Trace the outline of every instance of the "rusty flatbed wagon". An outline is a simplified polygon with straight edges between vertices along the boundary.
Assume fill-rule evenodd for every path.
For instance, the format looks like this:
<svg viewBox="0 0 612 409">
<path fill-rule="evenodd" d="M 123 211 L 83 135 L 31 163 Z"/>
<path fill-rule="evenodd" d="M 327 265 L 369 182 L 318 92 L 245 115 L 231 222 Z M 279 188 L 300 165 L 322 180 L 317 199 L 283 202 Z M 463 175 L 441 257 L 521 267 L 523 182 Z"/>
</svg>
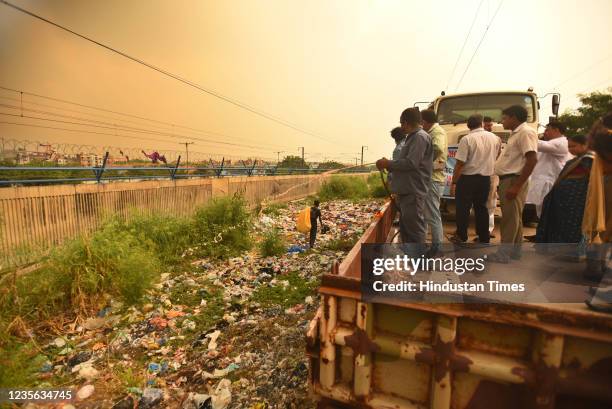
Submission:
<svg viewBox="0 0 612 409">
<path fill-rule="evenodd" d="M 392 223 L 396 209 L 387 205 L 341 264 L 334 265 L 330 274 L 323 275 L 320 291 L 321 305 L 307 332 L 307 349 L 310 371 L 309 382 L 321 408 L 471 409 L 494 408 L 612 408 L 612 315 L 594 312 L 581 304 L 439 304 L 395 302 L 366 303 L 360 291 L 361 243 L 387 242 L 393 235 Z"/>
</svg>

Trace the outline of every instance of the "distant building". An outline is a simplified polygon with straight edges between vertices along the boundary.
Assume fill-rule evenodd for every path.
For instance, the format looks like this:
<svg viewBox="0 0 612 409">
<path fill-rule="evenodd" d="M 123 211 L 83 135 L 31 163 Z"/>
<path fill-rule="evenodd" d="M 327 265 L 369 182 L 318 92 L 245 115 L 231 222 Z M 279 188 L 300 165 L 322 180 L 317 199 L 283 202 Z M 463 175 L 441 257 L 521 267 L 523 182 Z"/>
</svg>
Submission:
<svg viewBox="0 0 612 409">
<path fill-rule="evenodd" d="M 107 164 L 108 166 L 119 165 L 124 165 L 128 163 L 128 161 L 126 157 L 125 156 L 111 157 L 109 156 L 107 160 Z"/>
<path fill-rule="evenodd" d="M 0 151 L 0 161 L 15 162 L 17 161 L 18 153 L 18 151 L 12 150 L 3 150 L 5 151 Z"/>
<path fill-rule="evenodd" d="M 104 159 L 102 156 L 95 154 L 80 154 L 79 156 L 80 166 L 85 167 L 100 167 L 103 165 Z"/>
<path fill-rule="evenodd" d="M 16 161 L 17 165 L 25 165 L 29 164 L 32 160 L 31 157 L 28 152 L 22 151 L 18 151 L 16 157 Z"/>
</svg>

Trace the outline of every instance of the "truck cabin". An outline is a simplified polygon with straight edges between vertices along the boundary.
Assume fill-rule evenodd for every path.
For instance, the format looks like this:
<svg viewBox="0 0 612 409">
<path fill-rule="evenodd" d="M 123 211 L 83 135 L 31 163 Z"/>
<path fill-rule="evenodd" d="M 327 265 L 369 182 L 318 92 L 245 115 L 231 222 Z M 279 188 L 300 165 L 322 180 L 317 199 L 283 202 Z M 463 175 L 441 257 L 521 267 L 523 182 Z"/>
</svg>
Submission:
<svg viewBox="0 0 612 409">
<path fill-rule="evenodd" d="M 493 132 L 499 136 L 503 142 L 507 141 L 511 131 L 504 130 L 501 122 L 502 110 L 512 105 L 522 105 L 528 110 L 528 124 L 537 130 L 538 126 L 538 110 L 539 106 L 537 95 L 532 92 L 510 92 L 495 92 L 460 94 L 440 96 L 428 107 L 434 109 L 438 116 L 438 122 L 446 131 L 449 145 L 456 145 L 461 138 L 468 133 L 467 122 L 468 117 L 475 113 L 491 117 L 493 121 Z"/>
</svg>

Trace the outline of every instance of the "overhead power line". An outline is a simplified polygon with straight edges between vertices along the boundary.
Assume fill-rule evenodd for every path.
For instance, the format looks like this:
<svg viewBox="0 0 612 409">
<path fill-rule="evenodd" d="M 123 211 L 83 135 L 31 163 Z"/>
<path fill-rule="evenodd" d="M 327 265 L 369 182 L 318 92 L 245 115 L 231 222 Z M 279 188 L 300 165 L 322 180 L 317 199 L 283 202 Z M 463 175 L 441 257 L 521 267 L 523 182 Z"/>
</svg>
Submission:
<svg viewBox="0 0 612 409">
<path fill-rule="evenodd" d="M 237 143 L 224 142 L 188 136 L 138 128 L 122 126 L 112 123 L 67 115 L 64 115 L 46 111 L 38 110 L 0 103 L 0 107 L 17 110 L 32 112 L 39 114 L 52 116 L 79 121 L 92 122 L 92 124 L 87 124 L 79 123 L 79 125 L 94 127 L 103 129 L 118 130 L 130 132 L 171 137 L 177 139 L 190 139 L 209 143 L 241 147 L 241 146 L 264 150 L 270 150 L 259 146 L 248 145 Z M 56 122 L 71 123 L 71 122 L 62 121 L 45 118 L 34 117 L 25 115 L 20 115 L 23 117 L 27 117 L 35 119 L 39 119 L 52 120 Z M 171 143 L 171 141 L 165 141 Z"/>
<path fill-rule="evenodd" d="M 174 124 L 140 116 L 93 106 L 65 100 L 57 98 L 14 89 L 2 86 L 0 86 L 1 89 L 14 92 L 20 95 L 27 95 L 81 107 L 91 109 L 138 119 L 145 121 L 162 124 L 169 128 L 173 129 L 176 127 L 196 131 L 196 132 L 210 135 L 233 139 L 246 139 L 225 134 L 197 129 L 178 124 Z M 28 101 L 24 101 L 20 98 L 18 99 L 12 99 L 13 100 L 21 103 L 22 107 L 24 103 L 26 104 L 39 105 L 54 109 L 75 112 L 86 115 L 91 115 L 96 116 L 96 114 L 92 114 L 60 107 Z M 174 135 L 183 138 L 187 138 L 198 139 L 198 138 L 189 136 L 178 135 L 175 133 L 167 134 L 171 136 Z M 114 118 L 104 117 L 107 119 L 113 120 L 115 122 L 105 124 L 118 126 L 117 122 Z M 280 145 L 261 144 L 274 147 L 278 147 Z M 52 113 L 57 116 L 63 116 L 60 114 Z M 199 138 L 200 141 L 207 141 L 207 140 Z M 8 97 L 0 97 L 1 98 L 11 99 Z M 86 119 L 90 122 L 94 120 Z M 126 120 L 118 120 L 122 121 Z"/>
<path fill-rule="evenodd" d="M 214 90 L 205 87 L 156 66 L 136 57 L 130 55 L 123 51 L 117 49 L 74 31 L 64 26 L 11 3 L 5 0 L 0 0 L 0 2 L 14 9 L 58 28 L 99 46 L 130 60 L 156 71 L 162 74 L 192 87 L 261 117 L 299 132 L 308 135 L 333 143 L 311 131 L 303 129 L 281 118 L 272 115 L 240 101 L 222 94 Z"/>
<path fill-rule="evenodd" d="M 612 58 L 612 53 L 608 54 L 608 55 L 594 63 L 583 69 L 575 73 L 563 80 L 559 83 L 553 87 L 553 89 L 557 89 L 558 87 L 567 83 L 571 81 L 585 73 L 589 71 L 593 68 L 604 62 L 610 58 L 611 56 Z"/>
<path fill-rule="evenodd" d="M 88 130 L 53 127 L 34 124 L 14 122 L 1 121 L 2 124 L 14 125 L 59 130 L 83 133 L 97 135 L 115 136 L 123 138 L 165 143 L 173 143 L 170 141 L 153 138 L 128 135 Z M 88 126 L 90 125 L 72 122 L 55 120 L 43 118 L 21 115 L 4 113 L 0 112 L 0 115 L 46 121 L 56 122 L 65 124 L 74 125 Z M 246 151 L 252 151 L 255 149 L 243 147 L 242 149 Z"/>
<path fill-rule="evenodd" d="M 485 38 L 487 33 L 499 11 L 504 1 L 505 0 L 501 0 L 499 4 L 487 26 L 480 40 L 461 77 L 455 89 L 457 90 L 460 86 L 471 65 L 471 64 L 475 57 L 479 49 Z"/>
<path fill-rule="evenodd" d="M 0 146 L 0 149 L 5 150 L 9 146 L 9 150 L 19 150 L 32 151 L 37 149 L 37 147 L 48 147 L 58 153 L 67 154 L 102 152 L 107 151 L 115 155 L 125 156 L 134 158 L 140 155 L 143 150 L 148 151 L 154 151 L 158 150 L 163 152 L 167 159 L 175 160 L 179 155 L 183 155 L 185 151 L 180 151 L 168 149 L 161 149 L 149 146 L 136 148 L 132 147 L 122 147 L 107 145 L 74 144 L 70 143 L 50 143 L 47 141 L 36 141 L 31 139 L 25 140 L 12 139 L 2 138 L 4 146 Z M 224 157 L 227 160 L 251 158 L 263 159 L 273 161 L 272 158 L 258 155 L 229 155 L 226 153 L 213 152 L 189 151 L 194 154 L 201 160 L 207 156 L 209 160 L 213 156 L 220 158 Z M 12 124 L 14 123 L 0 121 L 0 124 Z M 57 128 L 50 127 L 52 130 Z"/>
<path fill-rule="evenodd" d="M 470 26 L 463 43 L 462 47 L 449 77 L 446 84 L 445 91 L 447 91 L 455 72 L 466 45 L 469 37 L 472 31 L 474 25 L 479 14 L 480 9 L 484 1 L 485 0 L 481 0 L 477 8 Z"/>
<path fill-rule="evenodd" d="M 608 87 L 612 87 L 612 77 L 610 77 L 602 81 L 599 81 L 587 87 L 586 87 L 582 89 L 584 90 L 577 93 L 582 94 L 591 91 L 593 92 L 599 90 L 597 89 L 606 84 L 608 85 Z"/>
</svg>

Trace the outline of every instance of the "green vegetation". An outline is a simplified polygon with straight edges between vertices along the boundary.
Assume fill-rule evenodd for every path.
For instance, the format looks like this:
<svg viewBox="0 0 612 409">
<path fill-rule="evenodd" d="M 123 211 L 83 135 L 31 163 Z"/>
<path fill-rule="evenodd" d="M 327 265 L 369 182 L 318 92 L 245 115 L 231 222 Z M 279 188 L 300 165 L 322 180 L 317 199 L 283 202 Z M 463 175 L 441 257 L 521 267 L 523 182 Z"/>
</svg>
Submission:
<svg viewBox="0 0 612 409">
<path fill-rule="evenodd" d="M 283 158 L 283 160 L 279 162 L 277 167 L 280 168 L 307 169 L 309 169 L 309 165 L 299 156 L 290 155 Z"/>
<path fill-rule="evenodd" d="M 223 295 L 224 293 L 222 288 L 211 284 L 206 287 L 206 293 L 204 297 L 207 303 L 205 308 L 203 308 L 199 314 L 195 315 L 191 318 L 196 324 L 196 333 L 209 330 L 222 319 L 225 312 L 225 304 L 223 300 Z"/>
<path fill-rule="evenodd" d="M 196 255 L 216 258 L 237 256 L 242 252 L 251 248 L 252 244 L 250 235 L 251 231 L 251 216 L 245 200 L 242 196 L 214 198 L 210 203 L 196 211 L 193 221 L 193 242 L 197 244 Z"/>
<path fill-rule="evenodd" d="M 368 197 L 369 193 L 368 185 L 365 179 L 355 176 L 341 176 L 334 175 L 330 179 L 325 181 L 319 190 L 318 195 L 322 201 L 328 201 L 336 199 L 361 200 Z"/>
<path fill-rule="evenodd" d="M 121 384 L 123 390 L 133 387 L 136 388 L 142 388 L 146 381 L 145 375 L 142 372 L 132 368 L 119 365 L 113 368 L 113 375 L 118 379 Z"/>
<path fill-rule="evenodd" d="M 335 161 L 325 161 L 327 162 L 322 162 L 318 164 L 318 169 L 341 169 L 347 166 L 343 164 Z"/>
<path fill-rule="evenodd" d="M 279 306 L 283 308 L 287 308 L 300 303 L 303 303 L 305 298 L 310 295 L 314 295 L 318 284 L 318 280 L 308 280 L 302 277 L 296 272 L 292 272 L 284 276 L 280 276 L 276 285 L 262 285 L 253 293 L 252 300 L 258 303 L 264 307 Z"/>
<path fill-rule="evenodd" d="M 0 350 L 0 387 L 23 387 L 27 385 L 31 385 L 35 380 L 39 370 L 46 361 L 46 357 L 38 352 L 34 344 L 31 342 L 22 344 L 14 343 Z"/>
<path fill-rule="evenodd" d="M 160 263 L 155 253 L 150 247 L 128 232 L 119 232 L 113 223 L 109 223 L 89 237 L 82 237 L 69 242 L 55 250 L 39 269 L 18 278 L 11 288 L 6 288 L 0 295 L 0 333 L 7 335 L 20 328 L 8 328 L 12 322 L 41 323 L 66 313 L 83 314 L 94 311 L 103 301 L 104 294 L 131 304 L 136 303 L 160 272 Z"/>
<path fill-rule="evenodd" d="M 333 175 L 329 180 L 325 181 L 319 190 L 318 195 L 321 200 L 326 201 L 338 199 L 351 200 L 361 200 L 369 197 L 378 198 L 386 197 L 388 194 L 381 180 L 378 172 L 369 174 L 367 180 L 362 177 L 356 176 L 347 176 Z"/>
<path fill-rule="evenodd" d="M 260 253 L 262 257 L 277 256 L 284 254 L 287 250 L 287 249 L 282 236 L 278 229 L 271 229 L 265 233 L 259 247 Z"/>
<path fill-rule="evenodd" d="M 325 249 L 326 248 L 333 251 L 348 251 L 352 249 L 352 248 L 359 239 L 359 235 L 352 235 L 354 236 L 344 237 L 332 240 L 325 245 Z"/>
<path fill-rule="evenodd" d="M 108 302 L 109 297 L 129 305 L 138 303 L 157 278 L 162 270 L 181 264 L 182 256 L 195 243 L 197 249 L 194 254 L 215 257 L 227 257 L 237 255 L 251 246 L 250 231 L 250 216 L 243 197 L 237 196 L 215 200 L 197 210 L 193 218 L 184 218 L 156 215 L 152 216 L 134 215 L 126 221 L 115 218 L 108 219 L 99 230 L 86 237 L 80 237 L 66 243 L 52 252 L 38 269 L 18 277 L 7 275 L 0 290 L 0 347 L 27 336 L 32 327 L 44 329 L 65 318 L 72 319 L 78 315 L 89 315 Z"/>
<path fill-rule="evenodd" d="M 78 316 L 90 316 L 109 303 L 109 297 L 128 305 L 138 304 L 163 270 L 185 266 L 184 255 L 189 248 L 196 247 L 192 254 L 199 256 L 222 257 L 234 256 L 251 247 L 250 230 L 250 215 L 243 197 L 237 196 L 217 199 L 197 210 L 191 219 L 161 215 L 150 216 L 135 214 L 125 220 L 115 217 L 107 219 L 99 229 L 90 235 L 72 240 L 54 250 L 42 263 L 41 267 L 27 274 L 6 276 L 0 287 L 0 386 L 31 386 L 37 379 L 36 375 L 46 359 L 34 343 L 24 343 L 35 329 L 44 333 L 69 320 L 73 320 Z M 203 298 L 207 301 L 207 308 L 193 318 L 199 329 L 209 328 L 224 316 L 223 290 L 209 283 L 202 287 L 186 288 L 178 284 L 170 295 L 172 302 L 196 307 Z M 138 375 L 127 370 L 116 374 L 122 384 L 140 384 Z"/>
<path fill-rule="evenodd" d="M 135 213 L 127 220 L 123 220 L 119 218 L 111 218 L 103 229 L 110 229 L 116 233 L 127 232 L 135 237 L 149 249 L 154 252 L 163 264 L 170 265 L 179 261 L 184 251 L 193 242 L 192 219 L 159 214 L 149 215 Z"/>
<path fill-rule="evenodd" d="M 574 111 L 567 111 L 559 116 L 559 120 L 567 126 L 567 130 L 566 134 L 571 136 L 576 135 L 583 135 L 588 133 L 594 122 L 612 110 L 612 87 L 603 92 L 595 92 L 588 94 L 578 94 L 582 106 Z"/>
<path fill-rule="evenodd" d="M 272 216 L 276 216 L 280 214 L 280 210 L 288 209 L 287 208 L 287 204 L 285 203 L 269 203 L 261 210 L 264 214 Z"/>
<path fill-rule="evenodd" d="M 382 198 L 387 197 L 388 193 L 382 182 L 379 171 L 375 173 L 372 173 L 368 176 L 367 183 L 369 187 L 370 196 L 374 198 Z M 385 174 L 385 183 L 387 183 L 386 176 Z"/>
</svg>

